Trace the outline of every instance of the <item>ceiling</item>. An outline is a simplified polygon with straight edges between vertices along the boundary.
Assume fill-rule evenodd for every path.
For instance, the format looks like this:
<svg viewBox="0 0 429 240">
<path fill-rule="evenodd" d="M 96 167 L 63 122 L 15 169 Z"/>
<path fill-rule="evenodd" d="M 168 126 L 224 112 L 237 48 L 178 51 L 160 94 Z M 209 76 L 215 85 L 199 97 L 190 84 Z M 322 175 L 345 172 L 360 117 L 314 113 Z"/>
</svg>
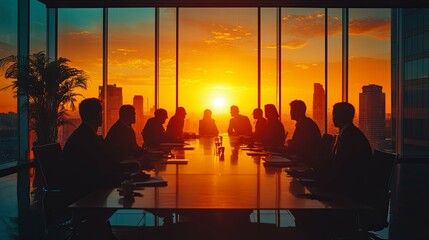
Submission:
<svg viewBox="0 0 429 240">
<path fill-rule="evenodd" d="M 354 8 L 362 8 L 369 7 L 373 8 L 380 7 L 386 8 L 405 7 L 429 7 L 429 1 L 425 0 L 39 0 L 47 5 L 47 7 L 58 8 L 78 8 L 91 7 L 306 7 L 341 8 L 345 7 Z"/>
</svg>

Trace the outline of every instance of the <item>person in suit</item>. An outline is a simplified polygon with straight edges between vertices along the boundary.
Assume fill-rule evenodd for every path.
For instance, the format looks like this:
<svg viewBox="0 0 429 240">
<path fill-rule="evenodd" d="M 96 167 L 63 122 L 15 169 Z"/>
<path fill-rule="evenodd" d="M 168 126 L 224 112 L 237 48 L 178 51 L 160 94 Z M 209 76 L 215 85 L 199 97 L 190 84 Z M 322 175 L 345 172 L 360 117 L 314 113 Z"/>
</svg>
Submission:
<svg viewBox="0 0 429 240">
<path fill-rule="evenodd" d="M 280 120 L 278 112 L 276 106 L 273 104 L 266 104 L 264 107 L 265 116 L 267 120 L 266 134 L 263 141 L 262 142 L 265 148 L 276 150 L 282 149 L 284 147 L 285 137 L 285 130 L 283 125 Z"/>
<path fill-rule="evenodd" d="M 78 128 L 72 133 L 65 144 L 63 151 L 63 157 L 66 171 L 64 171 L 66 181 L 63 191 L 67 193 L 73 202 L 94 191 L 99 188 L 112 187 L 120 185 L 121 181 L 125 179 L 126 175 L 118 170 L 118 165 L 102 137 L 97 135 L 97 129 L 102 125 L 102 105 L 99 99 L 93 98 L 89 98 L 82 101 L 79 105 L 79 111 L 82 121 Z M 80 238 L 81 239 L 93 239 L 97 238 L 108 239 L 115 239 L 111 232 L 110 224 L 108 219 L 115 211 L 99 211 L 95 210 L 73 215 L 73 221 Z"/>
<path fill-rule="evenodd" d="M 168 117 L 167 112 L 165 109 L 160 108 L 156 110 L 154 114 L 155 116 L 149 119 L 148 120 L 145 125 L 142 131 L 142 135 L 144 142 L 144 147 L 152 148 L 155 147 L 159 147 L 161 143 L 166 141 L 165 130 L 163 125 Z"/>
<path fill-rule="evenodd" d="M 166 134 L 167 141 L 172 142 L 183 142 L 183 136 L 184 130 L 183 132 L 184 125 L 184 121 L 187 113 L 184 107 L 178 107 L 174 116 L 171 117 L 167 125 Z"/>
<path fill-rule="evenodd" d="M 115 159 L 121 161 L 131 157 L 140 157 L 143 153 L 143 149 L 137 145 L 135 133 L 132 127 L 136 120 L 136 115 L 135 108 L 131 105 L 123 105 L 119 110 L 119 118 L 109 130 L 106 137 L 106 142 L 109 147 L 112 151 Z"/>
<path fill-rule="evenodd" d="M 234 105 L 230 107 L 230 113 L 232 117 L 230 120 L 228 130 L 228 134 L 232 136 L 241 136 L 239 135 L 251 136 L 252 134 L 252 127 L 249 118 L 246 116 L 239 114 L 239 108 Z"/>
<path fill-rule="evenodd" d="M 285 150 L 286 155 L 294 155 L 304 162 L 303 163 L 312 168 L 317 167 L 319 159 L 319 154 L 321 150 L 322 144 L 322 140 L 320 131 L 316 123 L 310 118 L 306 116 L 306 106 L 304 102 L 300 100 L 295 100 L 290 103 L 290 114 L 292 120 L 296 121 L 295 130 L 291 140 L 288 140 Z"/>
<path fill-rule="evenodd" d="M 339 130 L 338 138 L 334 148 L 334 156 L 329 163 L 325 165 L 317 171 L 317 177 L 316 182 L 320 188 L 342 195 L 365 204 L 369 202 L 372 197 L 368 192 L 371 188 L 367 177 L 372 167 L 372 151 L 369 143 L 362 131 L 353 124 L 355 110 L 352 104 L 345 102 L 339 102 L 334 105 L 333 110 L 333 120 L 334 124 Z M 296 211 L 293 213 L 298 231 L 303 235 L 302 239 L 336 239 L 340 236 L 345 236 L 356 231 L 356 224 L 357 216 L 353 213 L 341 211 L 337 212 L 315 213 L 307 213 Z"/>
<path fill-rule="evenodd" d="M 372 163 L 372 150 L 368 140 L 361 130 L 354 125 L 353 121 L 355 110 L 352 104 L 345 102 L 335 103 L 333 110 L 333 121 L 335 126 L 339 129 L 339 134 L 334 149 L 334 157 L 331 163 L 322 171 L 321 179 L 329 190 L 338 192 L 351 198 L 366 202 L 367 195 L 365 193 L 368 186 L 367 175 Z"/>
<path fill-rule="evenodd" d="M 199 135 L 202 136 L 217 136 L 219 132 L 214 119 L 212 119 L 212 111 L 208 109 L 207 108 L 204 112 L 203 118 L 200 120 L 199 121 Z"/>
<path fill-rule="evenodd" d="M 263 117 L 263 110 L 259 108 L 255 108 L 253 111 L 253 118 L 255 119 L 254 130 L 253 136 L 255 141 L 260 142 L 261 142 L 265 139 L 266 135 L 267 121 L 267 119 Z"/>
</svg>

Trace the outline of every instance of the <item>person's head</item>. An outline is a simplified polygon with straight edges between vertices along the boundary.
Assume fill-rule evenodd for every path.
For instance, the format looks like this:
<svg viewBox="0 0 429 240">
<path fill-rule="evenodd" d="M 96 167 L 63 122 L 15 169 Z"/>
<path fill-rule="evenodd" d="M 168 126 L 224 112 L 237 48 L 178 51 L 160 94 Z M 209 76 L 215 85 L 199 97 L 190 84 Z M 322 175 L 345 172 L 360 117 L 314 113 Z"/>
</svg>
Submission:
<svg viewBox="0 0 429 240">
<path fill-rule="evenodd" d="M 264 106 L 265 116 L 268 119 L 279 119 L 279 115 L 276 107 L 274 104 L 267 104 Z"/>
<path fill-rule="evenodd" d="M 297 121 L 305 117 L 306 111 L 306 106 L 304 102 L 300 100 L 295 100 L 291 102 L 290 103 L 290 111 L 291 119 Z"/>
<path fill-rule="evenodd" d="M 256 119 L 261 119 L 263 116 L 263 110 L 259 108 L 255 108 L 253 111 L 253 118 Z"/>
<path fill-rule="evenodd" d="M 176 109 L 176 113 L 175 114 L 181 118 L 185 119 L 183 118 L 185 118 L 187 113 L 186 112 L 186 111 L 184 107 L 179 107 Z"/>
<path fill-rule="evenodd" d="M 204 110 L 203 117 L 205 119 L 211 119 L 212 113 L 213 112 L 209 109 L 205 109 L 207 110 Z"/>
<path fill-rule="evenodd" d="M 97 128 L 102 125 L 102 105 L 100 100 L 96 98 L 87 98 L 89 99 L 84 99 L 79 105 L 79 113 L 83 122 L 84 122 L 95 128 Z"/>
<path fill-rule="evenodd" d="M 355 112 L 354 106 L 352 104 L 345 102 L 340 102 L 333 105 L 333 121 L 335 126 L 339 128 L 341 128 L 344 126 L 353 122 L 353 120 Z"/>
<path fill-rule="evenodd" d="M 238 115 L 239 115 L 239 108 L 236 106 L 234 105 L 230 107 L 230 113 L 232 117 L 234 117 Z"/>
<path fill-rule="evenodd" d="M 128 124 L 130 125 L 135 123 L 136 119 L 136 115 L 135 108 L 131 105 L 122 105 L 119 111 L 119 116 L 120 120 L 126 124 Z"/>
<path fill-rule="evenodd" d="M 158 119 L 163 125 L 165 122 L 165 121 L 168 117 L 167 111 L 164 109 L 160 108 L 156 110 L 155 110 L 154 114 L 156 119 Z"/>
</svg>

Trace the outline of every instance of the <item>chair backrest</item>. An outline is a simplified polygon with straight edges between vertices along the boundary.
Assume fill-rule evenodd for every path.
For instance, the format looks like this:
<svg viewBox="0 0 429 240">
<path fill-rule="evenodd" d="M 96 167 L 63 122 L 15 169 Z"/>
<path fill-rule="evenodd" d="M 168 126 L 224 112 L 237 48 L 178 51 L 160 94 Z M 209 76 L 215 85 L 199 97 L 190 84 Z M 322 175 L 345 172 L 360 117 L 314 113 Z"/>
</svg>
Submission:
<svg viewBox="0 0 429 240">
<path fill-rule="evenodd" d="M 42 178 L 45 190 L 49 191 L 60 190 L 62 185 L 62 171 L 63 173 L 62 164 L 62 149 L 59 143 L 52 143 L 48 144 L 35 146 L 34 145 L 32 149 L 39 168 L 40 173 Z"/>
<path fill-rule="evenodd" d="M 388 220 L 387 222 L 390 194 L 390 182 L 396 167 L 398 156 L 397 154 L 387 152 L 378 150 L 374 150 L 373 157 L 373 162 L 368 177 L 368 185 L 369 189 L 368 193 L 371 197 L 369 203 L 373 209 L 368 213 L 360 217 L 361 228 L 373 231 L 380 230 L 388 225 Z"/>
</svg>

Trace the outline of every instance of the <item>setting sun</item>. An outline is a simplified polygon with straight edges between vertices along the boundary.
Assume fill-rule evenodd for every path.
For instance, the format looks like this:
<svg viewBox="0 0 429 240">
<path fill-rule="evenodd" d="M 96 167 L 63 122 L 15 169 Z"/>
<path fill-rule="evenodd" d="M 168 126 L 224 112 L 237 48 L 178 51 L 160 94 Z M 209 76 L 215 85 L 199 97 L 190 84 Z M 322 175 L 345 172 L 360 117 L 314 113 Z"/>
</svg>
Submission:
<svg viewBox="0 0 429 240">
<path fill-rule="evenodd" d="M 224 107 L 225 105 L 225 99 L 221 97 L 218 97 L 213 100 L 213 105 L 214 107 L 219 109 Z"/>
</svg>

